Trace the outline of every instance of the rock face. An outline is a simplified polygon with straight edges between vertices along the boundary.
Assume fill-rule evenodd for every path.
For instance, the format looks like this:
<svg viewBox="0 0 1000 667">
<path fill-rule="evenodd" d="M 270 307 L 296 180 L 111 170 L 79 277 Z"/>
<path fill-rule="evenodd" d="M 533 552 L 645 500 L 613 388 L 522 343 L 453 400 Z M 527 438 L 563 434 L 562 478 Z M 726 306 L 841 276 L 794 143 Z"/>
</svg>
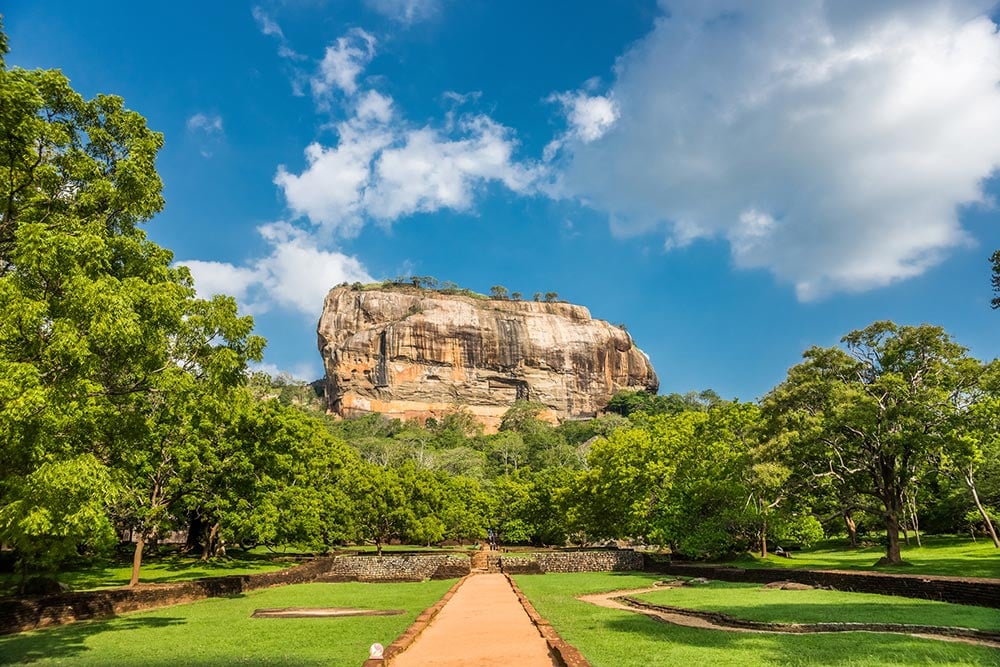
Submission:
<svg viewBox="0 0 1000 667">
<path fill-rule="evenodd" d="M 438 417 L 460 405 L 466 408 L 490 430 L 496 429 L 504 412 L 518 399 L 537 401 L 548 407 L 542 417 L 551 421 L 596 416 L 615 392 L 623 389 L 656 391 L 659 383 L 649 360 L 623 329 L 593 318 L 585 307 L 564 303 L 500 300 L 401 287 L 361 290 L 342 285 L 329 291 L 318 327 L 318 342 L 326 372 L 326 393 L 329 409 L 345 418 L 373 412 L 404 419 Z"/>
</svg>

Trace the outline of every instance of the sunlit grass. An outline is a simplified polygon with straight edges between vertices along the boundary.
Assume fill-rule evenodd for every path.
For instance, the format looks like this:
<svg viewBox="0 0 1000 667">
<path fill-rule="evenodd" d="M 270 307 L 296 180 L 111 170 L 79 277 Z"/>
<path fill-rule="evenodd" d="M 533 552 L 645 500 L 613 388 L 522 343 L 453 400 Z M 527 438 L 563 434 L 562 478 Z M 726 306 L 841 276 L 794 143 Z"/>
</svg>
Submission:
<svg viewBox="0 0 1000 667">
<path fill-rule="evenodd" d="M 543 617 L 547 618 L 564 638 L 578 648 L 595 667 L 645 667 L 649 665 L 679 664 L 752 666 L 761 665 L 977 665 L 1000 664 L 1000 651 L 983 647 L 916 638 L 904 635 L 869 633 L 844 633 L 793 635 L 777 634 L 752 634 L 681 627 L 655 621 L 638 613 L 603 608 L 576 600 L 577 595 L 650 586 L 661 574 L 580 573 L 572 574 L 520 575 L 514 578 Z M 885 609 L 911 606 L 915 601 L 904 598 L 888 598 Z"/>
<path fill-rule="evenodd" d="M 823 590 L 796 591 L 792 590 L 765 589 L 761 585 L 713 581 L 707 585 L 665 589 L 638 595 L 633 597 L 658 604 L 703 611 L 720 612 L 736 618 L 768 622 L 797 623 L 844 622 L 857 623 L 892 623 L 1000 630 L 1000 613 L 994 609 L 924 600 L 880 595 Z"/>
<path fill-rule="evenodd" d="M 455 581 L 443 581 L 391 584 L 371 584 L 357 583 L 292 585 L 250 592 L 240 596 L 212 599 L 121 616 L 110 620 L 81 623 L 12 636 L 0 636 L 0 663 L 96 665 L 229 665 L 240 664 L 303 665 L 359 665 L 367 658 L 370 645 L 376 641 L 387 646 L 410 625 L 421 611 L 436 602 Z M 348 607 L 374 609 L 405 609 L 406 614 L 395 616 L 320 618 L 250 618 L 254 609 L 284 607 Z"/>
<path fill-rule="evenodd" d="M 193 580 L 208 577 L 252 574 L 277 570 L 295 566 L 294 562 L 273 559 L 249 554 L 228 558 L 203 561 L 199 557 L 174 554 L 169 556 L 151 557 L 144 560 L 140 572 L 140 583 L 164 583 Z M 71 590 L 86 590 L 115 587 L 127 585 L 131 576 L 131 564 L 120 561 L 86 566 L 53 574 L 55 579 L 70 586 Z M 19 577 L 10 573 L 0 574 L 0 592 L 12 593 L 18 584 Z"/>
<path fill-rule="evenodd" d="M 871 570 L 909 574 L 931 574 L 968 577 L 1000 578 L 1000 550 L 996 549 L 988 539 L 975 542 L 968 538 L 944 536 L 927 536 L 922 539 L 923 547 L 917 547 L 915 543 L 902 546 L 902 557 L 909 564 L 902 566 L 873 566 L 885 553 L 885 547 L 873 546 L 852 549 L 842 543 L 826 542 L 814 548 L 793 552 L 791 559 L 771 554 L 765 559 L 749 554 L 731 564 L 740 567 L 772 567 L 818 569 Z"/>
</svg>

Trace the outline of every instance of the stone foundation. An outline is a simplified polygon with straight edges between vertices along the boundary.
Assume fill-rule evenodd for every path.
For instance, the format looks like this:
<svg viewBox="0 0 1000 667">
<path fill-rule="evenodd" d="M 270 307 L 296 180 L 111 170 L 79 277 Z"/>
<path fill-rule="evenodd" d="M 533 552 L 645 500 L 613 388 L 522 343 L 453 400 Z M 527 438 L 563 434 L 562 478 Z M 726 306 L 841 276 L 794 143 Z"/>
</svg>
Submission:
<svg viewBox="0 0 1000 667">
<path fill-rule="evenodd" d="M 446 579 L 463 577 L 471 573 L 471 559 L 464 555 L 441 555 L 429 554 L 424 555 L 346 556 L 339 556 L 334 559 L 328 572 L 317 579 L 317 581 L 353 581 L 376 582 L 422 581 L 429 579 Z"/>
</svg>

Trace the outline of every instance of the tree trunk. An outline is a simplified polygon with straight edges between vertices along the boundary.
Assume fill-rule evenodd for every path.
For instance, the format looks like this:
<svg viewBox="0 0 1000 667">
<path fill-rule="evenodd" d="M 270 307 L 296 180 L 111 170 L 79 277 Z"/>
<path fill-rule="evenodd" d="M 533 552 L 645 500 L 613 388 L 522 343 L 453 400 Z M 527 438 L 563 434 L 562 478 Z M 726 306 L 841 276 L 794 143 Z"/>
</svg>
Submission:
<svg viewBox="0 0 1000 667">
<path fill-rule="evenodd" d="M 766 519 L 762 521 L 760 537 L 760 543 L 761 559 L 766 558 L 768 554 L 767 543 L 767 524 Z"/>
<path fill-rule="evenodd" d="M 202 545 L 202 539 L 205 526 L 204 522 L 197 512 L 193 511 L 188 514 L 188 532 L 184 549 L 185 552 L 191 552 Z"/>
<path fill-rule="evenodd" d="M 203 545 L 203 552 L 201 560 L 206 561 L 212 556 L 216 555 L 217 550 L 216 546 L 219 527 L 219 523 L 215 522 L 211 527 L 205 538 Z"/>
<path fill-rule="evenodd" d="M 146 535 L 145 531 L 140 531 L 137 540 L 133 557 L 131 576 L 129 586 L 130 588 L 136 586 L 139 581 L 139 576 L 143 553 L 146 541 Z"/>
<path fill-rule="evenodd" d="M 965 480 L 972 493 L 975 504 L 986 525 L 988 531 L 996 548 L 1000 549 L 1000 540 L 994 527 L 990 517 L 982 505 L 977 492 L 972 474 L 965 475 Z"/>
<path fill-rule="evenodd" d="M 910 494 L 908 498 L 909 510 L 911 520 L 911 524 L 916 541 L 918 547 L 922 547 L 917 509 L 915 498 L 915 494 Z"/>
<path fill-rule="evenodd" d="M 851 548 L 858 548 L 857 527 L 850 510 L 844 510 L 843 514 Z"/>
<path fill-rule="evenodd" d="M 899 536 L 899 514 L 897 509 L 886 511 L 886 529 L 887 541 L 886 556 L 880 560 L 880 564 L 897 564 L 902 562 L 900 541 Z"/>
</svg>

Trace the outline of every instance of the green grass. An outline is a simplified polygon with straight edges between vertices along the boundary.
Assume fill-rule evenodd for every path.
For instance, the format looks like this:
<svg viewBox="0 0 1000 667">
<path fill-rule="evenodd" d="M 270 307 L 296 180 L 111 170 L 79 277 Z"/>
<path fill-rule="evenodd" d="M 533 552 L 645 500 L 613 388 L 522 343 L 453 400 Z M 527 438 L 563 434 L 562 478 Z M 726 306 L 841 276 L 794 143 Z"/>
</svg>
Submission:
<svg viewBox="0 0 1000 667">
<path fill-rule="evenodd" d="M 904 635 L 868 633 L 843 633 L 804 635 L 751 634 L 681 627 L 655 621 L 640 614 L 597 607 L 574 599 L 578 595 L 648 586 L 659 577 L 650 574 L 583 573 L 576 574 L 519 575 L 515 579 L 541 615 L 549 620 L 564 639 L 576 646 L 597 667 L 645 667 L 649 665 L 681 664 L 750 666 L 759 665 L 835 665 L 839 667 L 867 665 L 1000 665 L 1000 651 L 983 647 L 915 638 Z M 903 598 L 890 598 L 886 606 L 909 605 L 914 601 Z"/>
<path fill-rule="evenodd" d="M 202 561 L 197 557 L 174 555 L 145 559 L 140 572 L 140 583 L 164 583 L 193 580 L 208 577 L 261 573 L 291 567 L 294 563 L 273 560 L 269 557 L 247 554 L 239 557 L 208 561 Z M 114 562 L 106 564 L 94 565 L 57 573 L 54 578 L 70 586 L 72 590 L 87 590 L 128 585 L 131 574 L 131 563 Z M 19 576 L 9 573 L 0 574 L 0 593 L 12 593 L 19 582 Z"/>
<path fill-rule="evenodd" d="M 873 567 L 880 557 L 885 555 L 885 547 L 877 546 L 852 549 L 840 543 L 827 542 L 815 547 L 792 553 L 792 559 L 771 555 L 764 559 L 748 554 L 731 565 L 748 568 L 764 567 L 818 569 L 870 570 L 910 574 L 930 574 L 971 577 L 1000 578 L 1000 550 L 996 549 L 988 539 L 975 542 L 968 538 L 944 536 L 928 536 L 923 538 L 923 547 L 918 547 L 914 544 L 902 546 L 902 556 L 909 565 Z"/>
<path fill-rule="evenodd" d="M 0 664 L 31 662 L 35 664 L 116 665 L 360 665 L 368 656 L 369 646 L 376 641 L 387 646 L 413 622 L 419 613 L 439 599 L 455 581 L 444 581 L 392 584 L 368 584 L 360 583 L 292 585 L 257 591 L 229 598 L 217 598 L 121 616 L 110 620 L 81 623 L 11 636 L 0 636 Z M 395 616 L 277 619 L 255 619 L 249 617 L 256 608 L 303 607 L 353 607 L 377 609 L 406 609 L 406 614 Z"/>
<path fill-rule="evenodd" d="M 841 622 L 914 624 L 972 628 L 995 631 L 1000 630 L 1000 612 L 994 609 L 880 595 L 821 590 L 801 591 L 765 589 L 761 585 L 712 581 L 709 585 L 661 590 L 636 596 L 640 599 L 658 604 L 702 611 L 720 612 L 737 618 L 769 622 L 796 623 Z"/>
</svg>

